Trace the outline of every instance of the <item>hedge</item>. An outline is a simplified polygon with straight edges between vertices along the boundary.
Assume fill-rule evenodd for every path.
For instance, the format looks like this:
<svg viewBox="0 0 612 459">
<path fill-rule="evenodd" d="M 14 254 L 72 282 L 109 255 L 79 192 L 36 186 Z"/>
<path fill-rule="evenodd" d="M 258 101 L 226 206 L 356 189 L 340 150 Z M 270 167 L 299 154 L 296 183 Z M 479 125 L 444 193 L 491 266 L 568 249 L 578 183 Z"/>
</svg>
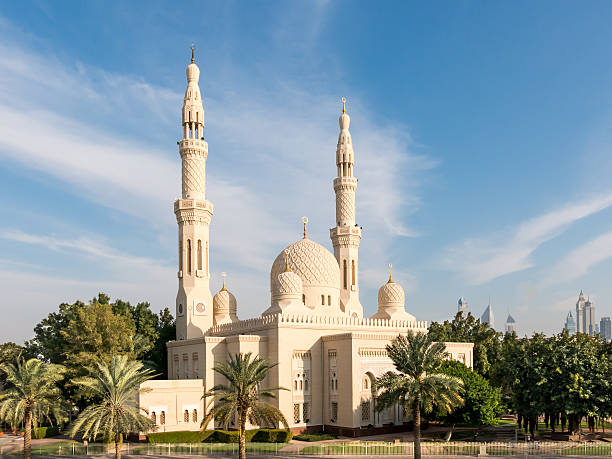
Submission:
<svg viewBox="0 0 612 459">
<path fill-rule="evenodd" d="M 59 435 L 59 428 L 57 427 L 39 427 L 35 429 L 33 429 L 32 434 L 33 438 L 38 439 L 53 437 Z"/>
<path fill-rule="evenodd" d="M 151 433 L 147 435 L 147 439 L 148 443 L 156 444 L 161 443 L 198 443 L 210 440 L 208 439 L 216 432 L 213 430 L 207 430 L 203 431 L 181 431 L 167 432 Z"/>
<path fill-rule="evenodd" d="M 226 443 L 239 443 L 239 431 L 207 430 L 205 431 L 185 431 L 167 432 L 151 433 L 147 435 L 147 441 L 152 444 L 177 443 L 199 443 L 203 442 Z M 253 442 L 285 443 L 291 440 L 292 436 L 290 431 L 279 429 L 256 429 L 256 430 L 246 430 L 246 442 Z"/>
</svg>

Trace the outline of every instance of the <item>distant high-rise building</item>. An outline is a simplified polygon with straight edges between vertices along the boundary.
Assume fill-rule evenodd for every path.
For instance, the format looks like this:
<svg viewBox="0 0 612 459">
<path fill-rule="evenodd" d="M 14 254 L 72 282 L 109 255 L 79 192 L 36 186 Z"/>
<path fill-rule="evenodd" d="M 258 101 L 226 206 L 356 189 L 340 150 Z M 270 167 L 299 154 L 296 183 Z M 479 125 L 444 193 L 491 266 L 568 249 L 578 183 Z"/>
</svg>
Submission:
<svg viewBox="0 0 612 459">
<path fill-rule="evenodd" d="M 481 317 L 481 323 L 486 323 L 492 328 L 494 328 L 494 319 L 492 307 L 490 301 L 489 302 L 489 303 Z"/>
<path fill-rule="evenodd" d="M 595 335 L 595 326 L 596 322 L 595 315 L 595 307 L 589 297 L 586 301 L 584 295 L 581 289 L 576 306 L 576 332 L 583 333 L 593 336 Z"/>
<path fill-rule="evenodd" d="M 468 309 L 468 303 L 463 296 L 458 301 L 458 311 L 467 315 Z"/>
<path fill-rule="evenodd" d="M 511 333 L 516 332 L 516 322 L 514 318 L 509 314 L 506 320 L 505 329 L 507 333 Z"/>
<path fill-rule="evenodd" d="M 601 337 L 608 341 L 612 340 L 612 321 L 610 317 L 602 317 L 600 321 L 600 333 Z"/>
<path fill-rule="evenodd" d="M 576 333 L 576 323 L 571 311 L 570 311 L 567 316 L 564 327 L 565 331 L 566 329 L 570 335 L 572 335 Z"/>
</svg>

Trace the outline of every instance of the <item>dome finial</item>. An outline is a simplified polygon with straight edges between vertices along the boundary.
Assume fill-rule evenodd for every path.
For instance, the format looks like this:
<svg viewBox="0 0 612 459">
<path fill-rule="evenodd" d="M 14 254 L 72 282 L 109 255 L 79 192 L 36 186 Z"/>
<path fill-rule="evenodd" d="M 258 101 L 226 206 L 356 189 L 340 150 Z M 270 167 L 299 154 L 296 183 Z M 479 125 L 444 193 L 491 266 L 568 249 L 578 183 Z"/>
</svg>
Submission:
<svg viewBox="0 0 612 459">
<path fill-rule="evenodd" d="M 193 42 L 190 47 L 191 51 L 191 63 L 195 63 L 194 52 L 196 48 L 195 44 Z"/>
<path fill-rule="evenodd" d="M 344 97 L 342 97 L 342 112 L 343 114 L 346 113 L 345 105 L 346 101 L 346 98 Z"/>
<path fill-rule="evenodd" d="M 305 215 L 304 217 L 303 215 L 302 220 L 304 226 L 304 230 L 303 235 L 304 239 L 307 239 L 307 224 L 309 220 L 308 219 Z"/>
<path fill-rule="evenodd" d="M 225 291 L 227 290 L 225 284 L 226 272 L 222 272 L 221 274 L 223 279 L 223 283 L 221 291 Z"/>
<path fill-rule="evenodd" d="M 286 265 L 285 268 L 285 272 L 289 272 L 292 270 L 290 270 L 288 261 L 289 257 L 289 253 L 288 249 L 286 249 L 284 250 L 285 256 L 285 261 Z"/>
<path fill-rule="evenodd" d="M 389 268 L 389 278 L 388 283 L 394 283 L 394 282 L 392 278 L 392 263 L 390 263 L 388 264 Z"/>
</svg>

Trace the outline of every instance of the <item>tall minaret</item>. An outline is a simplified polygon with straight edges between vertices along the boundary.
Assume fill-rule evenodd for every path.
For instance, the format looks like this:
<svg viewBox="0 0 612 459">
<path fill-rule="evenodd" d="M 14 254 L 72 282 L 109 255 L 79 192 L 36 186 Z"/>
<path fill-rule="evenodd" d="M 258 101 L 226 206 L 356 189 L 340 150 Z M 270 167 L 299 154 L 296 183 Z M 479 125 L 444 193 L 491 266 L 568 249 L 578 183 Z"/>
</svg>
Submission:
<svg viewBox="0 0 612 459">
<path fill-rule="evenodd" d="M 345 105 L 346 99 L 342 97 L 342 113 L 339 119 L 340 131 L 336 152 L 337 176 L 333 182 L 336 199 L 336 227 L 329 230 L 334 249 L 334 253 L 340 267 L 341 276 L 340 295 L 341 308 L 350 316 L 363 317 L 363 309 L 359 300 L 359 268 L 358 253 L 362 230 L 356 223 L 355 195 L 357 187 L 357 180 L 354 176 L 354 152 L 349 130 L 350 118 L 346 112 Z"/>
<path fill-rule="evenodd" d="M 174 210 L 178 225 L 179 263 L 178 271 L 179 285 L 176 302 L 176 336 L 178 340 L 200 337 L 213 325 L 213 303 L 209 285 L 210 276 L 209 263 L 209 226 L 213 211 L 213 205 L 205 198 L 206 180 L 205 175 L 208 145 L 203 136 L 204 112 L 200 90 L 198 83 L 200 71 L 195 63 L 194 54 L 195 46 L 192 45 L 191 63 L 186 67 L 187 85 L 182 112 L 182 140 L 178 142 L 182 165 L 182 197 L 174 202 Z"/>
</svg>

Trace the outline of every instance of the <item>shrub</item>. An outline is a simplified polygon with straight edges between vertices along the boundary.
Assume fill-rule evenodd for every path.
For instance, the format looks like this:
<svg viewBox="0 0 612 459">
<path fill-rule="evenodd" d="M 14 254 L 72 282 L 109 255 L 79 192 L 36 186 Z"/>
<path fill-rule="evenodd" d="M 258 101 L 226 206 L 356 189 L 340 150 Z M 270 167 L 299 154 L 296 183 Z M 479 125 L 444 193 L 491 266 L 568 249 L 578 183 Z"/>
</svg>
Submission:
<svg viewBox="0 0 612 459">
<path fill-rule="evenodd" d="M 33 438 L 39 439 L 51 437 L 59 435 L 59 428 L 57 427 L 39 427 L 35 429 L 33 429 L 32 434 Z"/>
<path fill-rule="evenodd" d="M 199 443 L 203 442 L 214 443 L 239 443 L 239 431 L 207 430 L 205 431 L 187 431 L 165 432 L 151 433 L 147 435 L 147 442 L 154 444 L 181 443 Z M 290 441 L 292 437 L 291 431 L 278 429 L 260 429 L 246 431 L 246 442 L 259 442 L 282 443 Z"/>
<path fill-rule="evenodd" d="M 332 440 L 337 439 L 337 435 L 326 433 L 318 433 L 316 434 L 301 434 L 294 437 L 296 440 L 310 442 L 320 441 L 327 440 Z"/>
<path fill-rule="evenodd" d="M 207 430 L 205 431 L 183 431 L 167 432 L 151 433 L 147 435 L 147 441 L 152 444 L 167 443 L 198 443 L 211 440 L 210 439 L 217 432 L 213 430 Z"/>
<path fill-rule="evenodd" d="M 250 441 L 254 442 L 282 443 L 289 442 L 292 438 L 292 433 L 290 430 L 280 429 L 258 429 Z"/>
</svg>

